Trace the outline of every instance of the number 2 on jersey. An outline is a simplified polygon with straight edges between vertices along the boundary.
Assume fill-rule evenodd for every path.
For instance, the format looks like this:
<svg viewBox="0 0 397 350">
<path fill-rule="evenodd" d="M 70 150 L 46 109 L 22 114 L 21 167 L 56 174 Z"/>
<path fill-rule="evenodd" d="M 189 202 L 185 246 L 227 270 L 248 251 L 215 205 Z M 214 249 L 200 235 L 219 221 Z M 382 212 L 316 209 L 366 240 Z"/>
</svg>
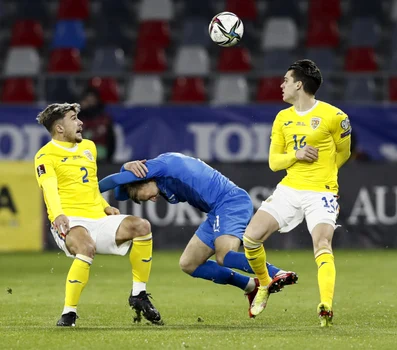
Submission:
<svg viewBox="0 0 397 350">
<path fill-rule="evenodd" d="M 88 183 L 90 181 L 87 179 L 88 175 L 88 171 L 85 167 L 81 167 L 80 170 L 84 172 L 84 174 L 82 178 L 82 182 L 84 183 Z"/>
<path fill-rule="evenodd" d="M 297 150 L 304 147 L 305 145 L 306 147 L 306 143 L 305 140 L 306 136 L 303 136 L 299 141 L 299 148 L 298 146 L 298 142 L 297 135 L 293 135 L 294 144 L 294 148 L 292 149 Z"/>
</svg>

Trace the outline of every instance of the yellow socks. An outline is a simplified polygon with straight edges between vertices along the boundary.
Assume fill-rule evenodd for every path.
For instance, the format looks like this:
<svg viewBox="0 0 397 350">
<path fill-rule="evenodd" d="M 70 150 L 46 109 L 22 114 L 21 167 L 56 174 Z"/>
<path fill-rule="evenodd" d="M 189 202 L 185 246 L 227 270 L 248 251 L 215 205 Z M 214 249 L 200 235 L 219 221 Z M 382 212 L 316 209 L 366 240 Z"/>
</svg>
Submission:
<svg viewBox="0 0 397 350">
<path fill-rule="evenodd" d="M 152 260 L 152 247 L 153 249 L 152 233 L 151 233 L 144 236 L 138 237 L 133 240 L 133 245 L 129 256 L 132 267 L 133 288 L 132 288 L 134 296 L 139 294 L 142 291 L 146 290 L 146 283 L 148 282 L 151 270 Z"/>
<path fill-rule="evenodd" d="M 243 235 L 243 240 L 245 255 L 251 267 L 255 274 L 258 278 L 261 286 L 268 286 L 272 280 L 268 273 L 266 265 L 266 254 L 262 242 L 253 239 Z"/>
<path fill-rule="evenodd" d="M 319 286 L 321 303 L 327 303 L 332 309 L 332 304 L 333 300 L 336 274 L 336 271 L 334 261 L 334 257 L 332 253 L 329 249 L 321 249 L 317 254 L 315 259 L 318 267 L 318 284 Z"/>
<path fill-rule="evenodd" d="M 65 300 L 65 304 L 63 314 L 70 312 L 76 312 L 78 302 L 80 298 L 82 292 L 84 288 L 88 281 L 89 277 L 90 266 L 92 263 L 93 259 L 83 255 L 77 254 L 70 268 L 66 281 Z"/>
</svg>

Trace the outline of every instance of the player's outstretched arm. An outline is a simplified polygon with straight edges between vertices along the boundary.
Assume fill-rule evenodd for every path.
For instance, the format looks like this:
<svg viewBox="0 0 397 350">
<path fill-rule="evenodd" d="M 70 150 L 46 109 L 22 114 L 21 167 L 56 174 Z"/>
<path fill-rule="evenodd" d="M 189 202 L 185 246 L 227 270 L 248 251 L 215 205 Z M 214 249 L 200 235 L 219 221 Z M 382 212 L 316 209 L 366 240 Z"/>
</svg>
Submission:
<svg viewBox="0 0 397 350">
<path fill-rule="evenodd" d="M 142 180 L 143 179 L 139 178 L 131 172 L 127 171 L 124 171 L 124 172 L 112 174 L 99 181 L 99 188 L 101 193 L 108 191 L 122 185 L 133 182 Z"/>
<path fill-rule="evenodd" d="M 287 169 L 297 161 L 296 154 L 295 150 L 285 153 L 285 149 L 284 145 L 277 144 L 272 141 L 270 145 L 269 158 L 269 166 L 271 170 L 275 172 L 281 170 Z"/>
</svg>

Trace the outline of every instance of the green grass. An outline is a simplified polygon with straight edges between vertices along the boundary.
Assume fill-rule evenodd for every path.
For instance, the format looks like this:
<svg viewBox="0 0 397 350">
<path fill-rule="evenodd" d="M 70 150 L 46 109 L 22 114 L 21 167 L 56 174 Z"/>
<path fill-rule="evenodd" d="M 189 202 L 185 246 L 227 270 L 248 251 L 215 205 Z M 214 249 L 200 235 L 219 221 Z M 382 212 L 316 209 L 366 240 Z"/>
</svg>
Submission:
<svg viewBox="0 0 397 350">
<path fill-rule="evenodd" d="M 161 313 L 166 325 L 162 327 L 143 324 L 132 324 L 130 311 L 127 306 L 127 297 L 131 287 L 128 257 L 97 256 L 91 271 L 90 281 L 83 294 L 79 308 L 80 317 L 74 329 L 56 328 L 55 324 L 62 310 L 64 294 L 64 282 L 71 261 L 61 253 L 29 254 L 0 254 L 0 349 L 9 349 L 222 349 L 262 349 L 271 347 L 285 349 L 397 349 L 397 282 L 392 273 L 397 270 L 396 251 L 379 251 L 336 251 L 337 276 L 334 327 L 321 330 L 316 314 L 316 307 L 319 301 L 315 264 L 311 252 L 293 251 L 270 251 L 267 256 L 271 262 L 283 268 L 296 271 L 299 275 L 299 285 L 286 287 L 283 292 L 270 297 L 267 309 L 254 320 L 249 319 L 247 313 L 248 305 L 241 291 L 229 286 L 222 286 L 206 281 L 191 278 L 180 271 L 178 266 L 179 252 L 155 252 L 149 289 L 154 298 L 154 303 Z"/>
</svg>

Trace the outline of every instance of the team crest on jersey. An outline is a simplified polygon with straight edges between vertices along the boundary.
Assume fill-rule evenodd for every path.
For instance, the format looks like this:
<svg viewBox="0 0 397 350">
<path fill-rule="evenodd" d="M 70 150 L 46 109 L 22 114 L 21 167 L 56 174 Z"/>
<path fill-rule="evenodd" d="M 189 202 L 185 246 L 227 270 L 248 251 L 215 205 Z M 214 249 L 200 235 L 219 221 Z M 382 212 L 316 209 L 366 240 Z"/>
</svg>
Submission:
<svg viewBox="0 0 397 350">
<path fill-rule="evenodd" d="M 311 118 L 311 126 L 313 130 L 317 129 L 320 124 L 321 120 L 321 118 L 317 117 L 313 117 L 315 118 Z"/>
<path fill-rule="evenodd" d="M 90 150 L 86 150 L 83 152 L 86 157 L 91 161 L 95 160 L 94 159 L 94 158 Z"/>
</svg>

